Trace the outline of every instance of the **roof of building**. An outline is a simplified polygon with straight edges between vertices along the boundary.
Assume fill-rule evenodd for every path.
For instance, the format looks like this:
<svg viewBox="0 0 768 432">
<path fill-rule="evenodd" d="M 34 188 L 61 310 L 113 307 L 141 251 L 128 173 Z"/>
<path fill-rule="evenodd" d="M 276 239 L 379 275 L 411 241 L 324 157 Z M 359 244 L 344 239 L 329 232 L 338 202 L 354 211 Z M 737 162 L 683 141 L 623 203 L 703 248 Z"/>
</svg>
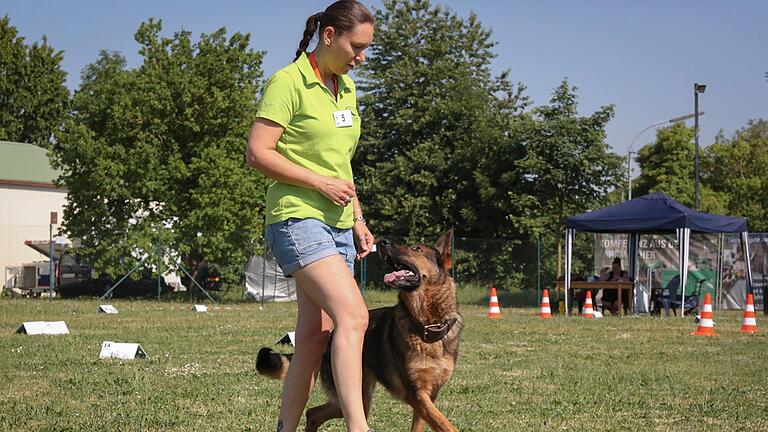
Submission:
<svg viewBox="0 0 768 432">
<path fill-rule="evenodd" d="M 59 177 L 62 172 L 51 167 L 47 150 L 43 148 L 30 144 L 4 141 L 0 141 L 0 182 L 26 184 L 52 185 L 54 180 Z"/>
</svg>

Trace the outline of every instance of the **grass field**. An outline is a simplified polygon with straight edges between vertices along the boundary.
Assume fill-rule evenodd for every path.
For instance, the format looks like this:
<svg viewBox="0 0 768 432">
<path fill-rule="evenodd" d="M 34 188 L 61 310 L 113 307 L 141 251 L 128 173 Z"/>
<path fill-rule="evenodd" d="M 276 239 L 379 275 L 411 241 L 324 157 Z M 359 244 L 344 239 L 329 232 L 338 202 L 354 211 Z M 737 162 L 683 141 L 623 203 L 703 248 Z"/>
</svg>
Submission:
<svg viewBox="0 0 768 432">
<path fill-rule="evenodd" d="M 462 431 L 636 430 L 715 431 L 768 431 L 768 381 L 766 370 L 768 339 L 762 314 L 758 315 L 759 334 L 740 334 L 741 313 L 724 312 L 714 315 L 719 338 L 690 337 L 695 327 L 691 319 L 635 317 L 586 320 L 579 317 L 539 319 L 534 308 L 502 308 L 501 320 L 487 319 L 486 294 L 472 289 L 460 292 L 465 323 L 458 368 L 436 403 Z M 255 353 L 261 345 L 270 345 L 294 324 L 296 304 L 267 304 L 263 311 L 255 303 L 230 303 L 211 306 L 208 313 L 194 313 L 189 302 L 113 301 L 119 315 L 97 314 L 98 300 L 42 300 L 1 298 L 0 311 L 0 431 L 274 431 L 280 383 L 258 376 L 254 370 Z M 411 411 L 378 388 L 369 424 L 380 432 L 409 430 Z M 101 341 L 140 342 L 150 358 L 132 361 L 98 360 Z M 23 321 L 66 321 L 71 334 L 60 336 L 30 336 L 13 333 Z M 392 292 L 369 291 L 365 296 L 370 308 L 394 303 Z M 325 431 L 344 431 L 341 421 L 326 424 Z M 321 392 L 316 391 L 309 404 L 321 403 Z"/>
</svg>

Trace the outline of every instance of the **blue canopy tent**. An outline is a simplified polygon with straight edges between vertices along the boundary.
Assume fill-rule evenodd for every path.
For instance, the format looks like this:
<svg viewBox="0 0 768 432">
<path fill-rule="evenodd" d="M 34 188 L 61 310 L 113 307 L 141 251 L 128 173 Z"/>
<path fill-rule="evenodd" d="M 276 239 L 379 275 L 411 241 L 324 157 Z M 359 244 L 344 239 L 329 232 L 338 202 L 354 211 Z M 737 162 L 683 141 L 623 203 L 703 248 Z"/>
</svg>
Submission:
<svg viewBox="0 0 768 432">
<path fill-rule="evenodd" d="M 749 258 L 748 228 L 746 218 L 716 215 L 696 211 L 679 203 L 663 193 L 653 193 L 618 204 L 567 218 L 565 241 L 565 302 L 569 306 L 570 276 L 571 272 L 573 239 L 576 231 L 599 233 L 625 233 L 629 234 L 628 251 L 629 261 L 628 270 L 631 275 L 636 275 L 636 260 L 639 235 L 657 233 L 676 233 L 679 247 L 680 303 L 684 303 L 688 269 L 689 244 L 691 232 L 708 233 L 740 233 L 746 261 L 748 283 L 747 292 L 752 292 L 752 271 Z"/>
</svg>

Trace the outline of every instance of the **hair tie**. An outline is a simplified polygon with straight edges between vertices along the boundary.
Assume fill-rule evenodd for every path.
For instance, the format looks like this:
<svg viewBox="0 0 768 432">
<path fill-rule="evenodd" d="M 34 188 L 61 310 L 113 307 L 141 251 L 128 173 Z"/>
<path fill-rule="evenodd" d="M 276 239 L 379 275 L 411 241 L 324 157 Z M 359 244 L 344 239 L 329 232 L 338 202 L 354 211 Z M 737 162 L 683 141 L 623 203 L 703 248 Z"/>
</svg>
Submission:
<svg viewBox="0 0 768 432">
<path fill-rule="evenodd" d="M 320 23 L 322 19 L 323 13 L 325 12 L 319 12 L 315 15 L 318 23 Z"/>
</svg>

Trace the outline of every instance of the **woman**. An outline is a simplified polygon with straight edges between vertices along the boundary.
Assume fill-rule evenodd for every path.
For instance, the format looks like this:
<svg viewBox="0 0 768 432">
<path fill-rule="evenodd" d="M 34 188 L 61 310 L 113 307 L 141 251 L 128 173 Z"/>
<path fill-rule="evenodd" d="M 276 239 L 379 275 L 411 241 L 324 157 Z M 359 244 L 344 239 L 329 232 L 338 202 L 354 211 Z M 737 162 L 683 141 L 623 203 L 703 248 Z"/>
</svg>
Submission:
<svg viewBox="0 0 768 432">
<path fill-rule="evenodd" d="M 274 179 L 267 190 L 266 219 L 266 235 L 268 244 L 285 274 L 296 278 L 298 313 L 296 329 L 296 349 L 285 379 L 277 431 L 295 431 L 315 381 L 330 330 L 334 328 L 332 370 L 348 432 L 369 432 L 362 401 L 362 345 L 368 319 L 367 309 L 353 276 L 354 259 L 366 257 L 375 239 L 366 226 L 353 181 L 351 162 L 360 133 L 360 120 L 357 110 L 354 82 L 345 74 L 365 59 L 365 50 L 373 40 L 374 22 L 372 14 L 358 1 L 342 0 L 331 5 L 325 11 L 309 17 L 294 63 L 276 72 L 265 84 L 260 107 L 250 133 L 247 154 L 248 164 Z M 305 53 L 310 41 L 317 32 L 319 41 L 313 52 Z"/>
<path fill-rule="evenodd" d="M 601 300 L 603 305 L 603 312 L 607 309 L 611 311 L 612 315 L 618 315 L 618 296 L 617 289 L 603 289 L 603 292 Z M 629 281 L 626 271 L 622 270 L 621 258 L 615 257 L 612 263 L 612 269 L 600 280 L 611 281 Z M 625 315 L 628 314 L 629 300 L 629 292 L 625 290 L 622 290 L 622 306 Z"/>
</svg>

